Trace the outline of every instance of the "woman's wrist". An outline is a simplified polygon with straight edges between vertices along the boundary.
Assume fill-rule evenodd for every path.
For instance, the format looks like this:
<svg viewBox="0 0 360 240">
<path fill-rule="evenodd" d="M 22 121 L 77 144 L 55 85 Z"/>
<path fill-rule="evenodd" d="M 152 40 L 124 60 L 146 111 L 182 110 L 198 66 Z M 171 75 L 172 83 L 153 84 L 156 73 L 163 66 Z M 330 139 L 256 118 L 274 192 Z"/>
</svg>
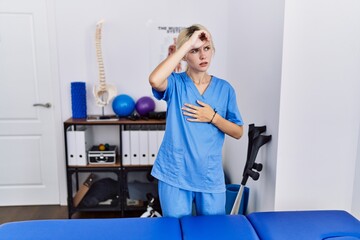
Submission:
<svg viewBox="0 0 360 240">
<path fill-rule="evenodd" d="M 190 51 L 193 47 L 192 48 L 192 44 L 189 40 L 185 42 L 180 48 L 180 49 L 183 48 L 184 49 L 186 53 Z"/>
<path fill-rule="evenodd" d="M 214 122 L 213 121 L 217 113 L 217 112 L 214 108 L 214 113 L 211 119 L 208 123 L 210 124 Z"/>
</svg>

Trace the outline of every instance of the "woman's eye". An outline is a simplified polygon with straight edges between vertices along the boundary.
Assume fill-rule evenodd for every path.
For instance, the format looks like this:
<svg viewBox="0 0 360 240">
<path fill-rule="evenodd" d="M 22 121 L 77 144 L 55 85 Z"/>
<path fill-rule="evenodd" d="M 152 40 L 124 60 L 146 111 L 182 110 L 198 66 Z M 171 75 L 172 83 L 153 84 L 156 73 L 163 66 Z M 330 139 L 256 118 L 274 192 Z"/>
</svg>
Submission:
<svg viewBox="0 0 360 240">
<path fill-rule="evenodd" d="M 189 52 L 192 53 L 193 53 L 193 54 L 198 52 L 198 49 L 193 49 Z"/>
<path fill-rule="evenodd" d="M 203 49 L 206 51 L 207 51 L 211 49 L 211 48 L 212 47 L 208 46 Z"/>
</svg>

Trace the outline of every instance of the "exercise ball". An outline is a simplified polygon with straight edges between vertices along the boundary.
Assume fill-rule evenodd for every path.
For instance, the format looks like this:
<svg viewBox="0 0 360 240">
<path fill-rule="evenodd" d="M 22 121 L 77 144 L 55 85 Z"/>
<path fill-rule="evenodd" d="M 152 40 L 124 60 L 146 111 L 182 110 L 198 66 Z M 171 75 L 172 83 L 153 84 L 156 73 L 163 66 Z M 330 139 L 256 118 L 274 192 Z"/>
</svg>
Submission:
<svg viewBox="0 0 360 240">
<path fill-rule="evenodd" d="M 113 110 L 117 116 L 121 117 L 125 117 L 130 116 L 133 112 L 135 108 L 135 101 L 128 95 L 124 94 L 120 94 L 113 99 L 112 106 Z"/>
<path fill-rule="evenodd" d="M 136 110 L 140 116 L 144 116 L 148 114 L 150 112 L 154 111 L 155 107 L 155 103 L 153 99 L 150 97 L 144 96 L 137 100 L 135 108 L 136 108 Z"/>
</svg>

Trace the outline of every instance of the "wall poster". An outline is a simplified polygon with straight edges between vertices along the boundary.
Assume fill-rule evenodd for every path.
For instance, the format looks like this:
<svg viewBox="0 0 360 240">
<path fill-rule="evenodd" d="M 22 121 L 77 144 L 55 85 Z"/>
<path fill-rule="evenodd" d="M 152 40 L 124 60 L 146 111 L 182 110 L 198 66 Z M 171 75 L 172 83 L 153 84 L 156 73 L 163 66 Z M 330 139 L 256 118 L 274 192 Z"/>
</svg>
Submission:
<svg viewBox="0 0 360 240">
<path fill-rule="evenodd" d="M 160 25 L 162 26 L 157 26 L 152 29 L 151 34 L 151 38 L 150 57 L 151 69 L 153 69 L 169 55 L 176 51 L 176 45 L 177 37 L 180 32 L 184 27 L 178 26 L 172 26 Z M 178 65 L 174 70 L 176 72 L 181 72 L 185 71 L 186 67 L 186 62 L 181 61 Z"/>
</svg>

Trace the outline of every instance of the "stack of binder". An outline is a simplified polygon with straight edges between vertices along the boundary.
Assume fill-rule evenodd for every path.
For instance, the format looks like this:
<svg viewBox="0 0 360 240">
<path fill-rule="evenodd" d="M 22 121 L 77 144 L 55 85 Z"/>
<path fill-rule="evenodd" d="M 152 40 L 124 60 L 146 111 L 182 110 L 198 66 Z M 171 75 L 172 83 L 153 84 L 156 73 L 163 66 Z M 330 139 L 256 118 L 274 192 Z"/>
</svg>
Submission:
<svg viewBox="0 0 360 240">
<path fill-rule="evenodd" d="M 121 157 L 122 155 L 122 165 L 153 165 L 155 160 L 161 143 L 164 135 L 165 130 L 163 125 L 125 125 L 122 134 L 121 138 L 122 150 Z"/>
<path fill-rule="evenodd" d="M 84 126 L 79 127 L 79 126 L 76 127 L 72 126 L 67 129 L 66 133 L 67 145 L 67 153 L 68 165 L 71 166 L 83 166 L 87 165 L 87 149 L 89 149 L 92 145 L 92 138 L 93 140 L 91 128 L 88 128 Z"/>
</svg>

